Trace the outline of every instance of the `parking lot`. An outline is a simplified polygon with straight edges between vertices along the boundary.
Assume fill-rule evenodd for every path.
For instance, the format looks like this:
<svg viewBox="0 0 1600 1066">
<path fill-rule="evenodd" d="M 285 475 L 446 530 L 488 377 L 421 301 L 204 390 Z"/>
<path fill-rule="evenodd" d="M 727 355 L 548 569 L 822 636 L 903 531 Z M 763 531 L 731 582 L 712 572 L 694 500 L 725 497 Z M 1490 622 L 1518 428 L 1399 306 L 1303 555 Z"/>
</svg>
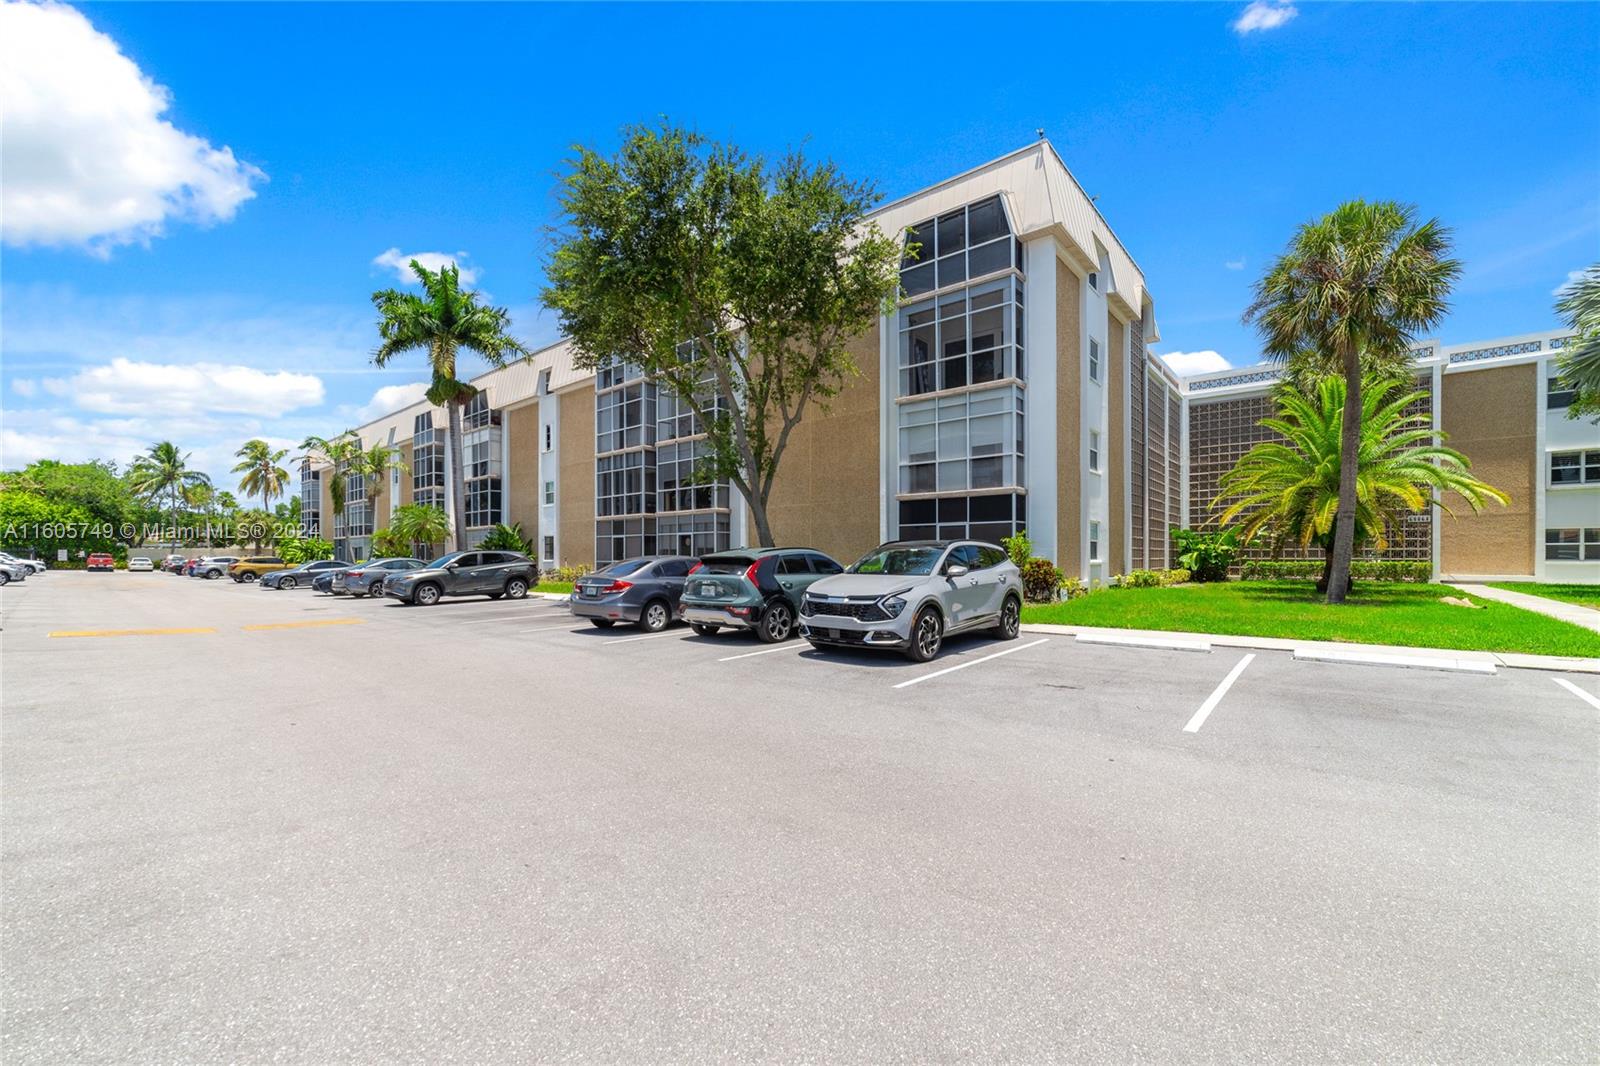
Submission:
<svg viewBox="0 0 1600 1066">
<path fill-rule="evenodd" d="M 1282 651 L 1187 652 L 1085 645 L 1058 634 L 954 638 L 934 663 L 671 630 L 655 635 L 576 624 L 557 601 L 452 600 L 426 609 L 150 574 L 50 573 L 1 592 L 5 1061 L 742 1060 L 1399 1060 L 1594 1062 L 1600 1055 L 1594 993 L 1600 977 L 1599 690 L 1595 677 L 1516 669 L 1478 676 L 1299 661 Z"/>
</svg>

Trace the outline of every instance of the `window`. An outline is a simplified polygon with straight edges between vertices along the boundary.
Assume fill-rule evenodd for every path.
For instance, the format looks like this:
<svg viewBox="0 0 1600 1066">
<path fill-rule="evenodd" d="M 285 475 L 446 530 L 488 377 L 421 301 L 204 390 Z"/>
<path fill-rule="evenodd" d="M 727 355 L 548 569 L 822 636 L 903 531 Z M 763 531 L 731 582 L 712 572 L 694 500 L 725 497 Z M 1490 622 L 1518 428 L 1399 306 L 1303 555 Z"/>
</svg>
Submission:
<svg viewBox="0 0 1600 1066">
<path fill-rule="evenodd" d="M 1600 561 L 1600 528 L 1546 529 L 1546 561 Z"/>
<path fill-rule="evenodd" d="M 554 544 L 554 537 L 546 535 L 542 539 L 542 557 L 548 561 L 553 561 L 555 557 Z"/>
<path fill-rule="evenodd" d="M 1011 239 L 1009 226 L 999 197 L 991 197 L 908 228 L 900 281 L 907 295 L 914 296 L 1008 269 L 1022 270 L 1020 242 Z"/>
<path fill-rule="evenodd" d="M 1567 409 L 1575 401 L 1575 390 L 1560 380 L 1558 368 L 1552 363 L 1547 365 L 1547 410 Z"/>
<path fill-rule="evenodd" d="M 920 400 L 899 406 L 899 437 L 900 493 L 909 494 L 1000 488 L 1022 485 L 1024 424 L 1022 391 L 1012 386 Z"/>
<path fill-rule="evenodd" d="M 1089 558 L 1091 562 L 1100 562 L 1100 523 L 1092 520 L 1089 524 L 1089 538 L 1088 542 Z"/>
<path fill-rule="evenodd" d="M 1092 338 L 1089 342 L 1089 376 L 1091 381 L 1098 383 L 1100 379 L 1100 351 L 1098 341 Z"/>
<path fill-rule="evenodd" d="M 978 564 L 980 568 L 987 569 L 997 566 L 1005 562 L 1008 557 L 1005 551 L 990 545 L 981 545 L 978 549 Z"/>
<path fill-rule="evenodd" d="M 958 539 L 969 538 L 996 543 L 1026 526 L 1026 495 L 1003 493 L 995 494 L 898 501 L 898 537 L 903 540 Z"/>
<path fill-rule="evenodd" d="M 830 558 L 813 552 L 807 556 L 814 574 L 831 575 L 842 573 L 844 568 Z"/>
<path fill-rule="evenodd" d="M 555 502 L 555 483 L 552 479 L 544 481 L 544 492 L 543 499 L 545 505 L 553 505 Z"/>
<path fill-rule="evenodd" d="M 1090 272 L 1088 275 L 1088 283 L 1091 289 L 1098 291 L 1098 276 L 1097 272 Z"/>
<path fill-rule="evenodd" d="M 596 460 L 597 477 L 596 516 L 630 515 L 652 513 L 656 510 L 656 466 L 646 462 L 646 455 L 640 450 L 604 456 Z M 635 555 L 644 553 L 636 550 Z"/>
<path fill-rule="evenodd" d="M 1100 433 L 1096 430 L 1090 430 L 1089 436 L 1088 459 L 1089 471 L 1096 473 L 1100 472 L 1099 454 L 1100 450 Z"/>
<path fill-rule="evenodd" d="M 667 578 L 677 578 L 687 576 L 691 563 L 686 559 L 670 559 L 658 564 L 655 572 L 657 576 Z"/>
<path fill-rule="evenodd" d="M 1550 454 L 1549 484 L 1553 486 L 1564 485 L 1600 484 L 1600 450 L 1554 452 Z"/>
<path fill-rule="evenodd" d="M 552 450 L 552 426 L 547 422 L 543 428 L 543 451 L 548 452 Z"/>
<path fill-rule="evenodd" d="M 501 412 L 489 406 L 487 392 L 480 390 L 472 396 L 463 409 L 463 428 L 467 430 L 478 429 L 500 425 L 502 420 Z"/>
<path fill-rule="evenodd" d="M 596 453 L 605 453 L 654 444 L 656 429 L 656 389 L 652 383 L 635 381 L 622 387 L 599 393 L 596 399 Z"/>
<path fill-rule="evenodd" d="M 899 366 L 901 395 L 914 395 L 1023 376 L 1022 329 L 1023 286 L 1016 278 L 1007 278 L 906 307 L 901 313 Z"/>
<path fill-rule="evenodd" d="M 790 576 L 803 575 L 810 576 L 811 570 L 805 556 L 800 554 L 780 556 L 779 573 Z"/>
<path fill-rule="evenodd" d="M 502 511 L 501 488 L 500 479 L 496 477 L 475 479 L 467 482 L 465 488 L 465 521 L 468 528 L 490 526 L 500 521 Z"/>
</svg>

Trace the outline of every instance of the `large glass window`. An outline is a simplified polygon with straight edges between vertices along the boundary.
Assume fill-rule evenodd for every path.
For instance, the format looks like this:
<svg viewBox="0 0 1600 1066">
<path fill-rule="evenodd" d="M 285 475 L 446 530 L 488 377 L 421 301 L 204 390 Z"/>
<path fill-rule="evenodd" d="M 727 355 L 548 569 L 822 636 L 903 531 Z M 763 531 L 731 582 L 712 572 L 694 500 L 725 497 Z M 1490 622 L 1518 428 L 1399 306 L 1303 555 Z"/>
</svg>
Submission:
<svg viewBox="0 0 1600 1066">
<path fill-rule="evenodd" d="M 899 406 L 900 494 L 913 494 L 998 488 L 1023 485 L 1024 423 L 1022 390 L 1006 387 L 928 399 Z"/>
<path fill-rule="evenodd" d="M 502 419 L 501 412 L 490 407 L 487 392 L 479 389 L 467 403 L 463 410 L 463 429 L 469 430 L 501 425 Z"/>
<path fill-rule="evenodd" d="M 1545 545 L 1545 558 L 1549 561 L 1600 561 L 1600 528 L 1559 528 L 1546 530 Z"/>
<path fill-rule="evenodd" d="M 597 394 L 596 423 L 596 453 L 603 453 L 655 444 L 656 419 L 656 387 L 648 382 L 635 382 L 619 388 Z"/>
<path fill-rule="evenodd" d="M 600 457 L 597 461 L 596 515 L 603 516 L 636 515 L 655 512 L 656 508 L 656 468 L 643 451 L 633 451 Z"/>
<path fill-rule="evenodd" d="M 309 460 L 303 460 L 300 469 L 300 494 L 301 508 L 300 517 L 302 528 L 307 536 L 321 535 L 321 471 L 313 467 Z"/>
<path fill-rule="evenodd" d="M 432 412 L 423 412 L 414 418 L 413 449 L 411 471 L 413 486 L 412 503 L 444 509 L 446 476 L 444 443 L 442 433 L 434 428 Z"/>
<path fill-rule="evenodd" d="M 1002 493 L 995 494 L 898 501 L 899 536 L 903 540 L 971 538 L 996 543 L 1026 526 L 1026 495 Z"/>
<path fill-rule="evenodd" d="M 902 262 L 901 283 L 908 296 L 915 296 L 1008 269 L 1022 270 L 1021 243 L 1012 239 L 1000 197 L 992 197 L 919 223 L 909 228 L 906 238 L 906 252 Z"/>
<path fill-rule="evenodd" d="M 502 500 L 500 478 L 484 478 L 467 482 L 465 488 L 465 519 L 467 527 L 481 527 L 490 526 L 500 521 Z"/>
<path fill-rule="evenodd" d="M 597 522 L 596 547 L 596 567 L 606 567 L 618 561 L 632 557 L 656 554 L 656 524 L 654 518 L 635 518 Z"/>
<path fill-rule="evenodd" d="M 1023 284 L 1011 276 L 946 295 L 934 301 L 908 305 L 901 311 L 899 345 L 900 395 L 913 395 L 1023 376 L 1022 339 Z"/>
</svg>

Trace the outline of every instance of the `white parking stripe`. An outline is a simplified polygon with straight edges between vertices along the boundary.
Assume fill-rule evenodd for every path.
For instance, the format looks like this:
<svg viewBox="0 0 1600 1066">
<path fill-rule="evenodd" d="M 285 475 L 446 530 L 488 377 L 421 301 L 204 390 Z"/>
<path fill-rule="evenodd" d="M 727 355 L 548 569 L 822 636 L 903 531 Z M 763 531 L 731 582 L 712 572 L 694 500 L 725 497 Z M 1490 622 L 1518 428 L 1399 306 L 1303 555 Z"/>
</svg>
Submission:
<svg viewBox="0 0 1600 1066">
<path fill-rule="evenodd" d="M 716 662 L 726 662 L 784 651 L 797 651 L 809 648 L 809 644 L 803 641 L 794 643 L 717 659 Z"/>
<path fill-rule="evenodd" d="M 911 679 L 894 685 L 895 689 L 905 688 L 918 683 L 973 666 L 1007 655 L 1034 647 L 1047 642 L 1049 638 L 1042 638 L 1027 644 L 1014 647 L 926 674 Z"/>
<path fill-rule="evenodd" d="M 651 639 L 670 637 L 680 637 L 684 635 L 677 631 L 669 631 L 665 632 L 605 641 L 602 643 L 609 645 Z"/>
<path fill-rule="evenodd" d="M 1586 692 L 1571 682 L 1563 678 L 1554 678 L 1555 683 L 1565 688 L 1600 711 L 1600 698 Z"/>
<path fill-rule="evenodd" d="M 1189 733 L 1197 733 L 1208 717 L 1237 679 L 1254 658 L 1255 653 L 1248 653 L 1240 660 L 1196 712 L 1182 731 Z"/>
</svg>

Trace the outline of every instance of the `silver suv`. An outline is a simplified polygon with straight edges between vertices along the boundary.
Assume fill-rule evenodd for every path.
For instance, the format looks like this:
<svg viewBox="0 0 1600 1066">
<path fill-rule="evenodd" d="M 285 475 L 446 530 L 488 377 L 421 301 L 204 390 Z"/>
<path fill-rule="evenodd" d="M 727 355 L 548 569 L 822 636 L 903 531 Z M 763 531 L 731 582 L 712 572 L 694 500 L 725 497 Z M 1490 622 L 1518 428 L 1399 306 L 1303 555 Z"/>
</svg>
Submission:
<svg viewBox="0 0 1600 1066">
<path fill-rule="evenodd" d="M 936 656 L 946 636 L 988 628 L 1001 640 L 1015 639 L 1019 635 L 1022 592 L 1020 573 L 1001 547 L 975 541 L 907 541 L 880 545 L 841 574 L 812 583 L 801 601 L 800 633 L 816 647 L 831 646 L 889 648 L 901 650 L 914 661 L 925 662 Z"/>
</svg>

